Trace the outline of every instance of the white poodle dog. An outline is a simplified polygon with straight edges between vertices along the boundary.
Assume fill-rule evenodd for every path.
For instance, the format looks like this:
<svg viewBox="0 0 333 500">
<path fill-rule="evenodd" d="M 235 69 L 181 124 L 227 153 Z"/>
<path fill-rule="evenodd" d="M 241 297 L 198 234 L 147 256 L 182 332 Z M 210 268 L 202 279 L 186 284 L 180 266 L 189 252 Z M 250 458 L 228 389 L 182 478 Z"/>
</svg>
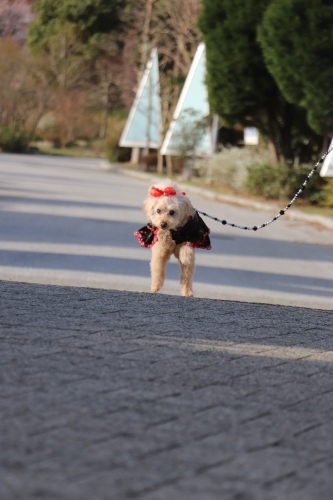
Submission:
<svg viewBox="0 0 333 500">
<path fill-rule="evenodd" d="M 152 249 L 151 270 L 151 290 L 154 294 L 159 291 L 164 283 L 166 271 L 166 264 L 173 253 L 179 261 L 181 272 L 180 280 L 181 292 L 183 296 L 193 296 L 192 283 L 195 267 L 195 248 L 210 249 L 209 229 L 194 208 L 184 192 L 180 192 L 178 187 L 172 180 L 166 180 L 156 185 L 150 187 L 149 192 L 143 203 L 143 209 L 148 220 L 148 224 L 134 233 L 138 240 L 140 245 Z"/>
</svg>

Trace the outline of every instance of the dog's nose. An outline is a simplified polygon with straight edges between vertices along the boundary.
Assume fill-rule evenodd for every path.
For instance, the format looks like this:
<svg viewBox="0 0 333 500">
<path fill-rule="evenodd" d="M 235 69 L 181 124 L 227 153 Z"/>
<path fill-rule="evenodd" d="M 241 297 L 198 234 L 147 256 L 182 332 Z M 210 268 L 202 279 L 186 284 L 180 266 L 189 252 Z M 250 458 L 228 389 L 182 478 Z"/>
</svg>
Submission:
<svg viewBox="0 0 333 500">
<path fill-rule="evenodd" d="M 166 222 L 162 222 L 161 225 L 161 229 L 165 229 L 167 227 L 167 223 Z"/>
</svg>

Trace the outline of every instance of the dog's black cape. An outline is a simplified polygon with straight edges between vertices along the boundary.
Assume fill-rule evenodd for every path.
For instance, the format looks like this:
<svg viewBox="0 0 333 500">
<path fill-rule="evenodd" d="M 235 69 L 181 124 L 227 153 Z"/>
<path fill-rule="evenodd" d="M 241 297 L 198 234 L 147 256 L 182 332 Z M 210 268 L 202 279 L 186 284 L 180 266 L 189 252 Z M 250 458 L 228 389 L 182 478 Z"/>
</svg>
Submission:
<svg viewBox="0 0 333 500">
<path fill-rule="evenodd" d="M 189 219 L 187 223 L 183 226 L 174 230 L 170 230 L 173 240 L 178 244 L 186 243 L 191 247 L 211 250 L 210 237 L 209 239 L 210 230 L 196 211 L 195 215 Z M 146 225 L 134 233 L 142 246 L 150 248 L 157 240 L 157 232 L 155 227 L 151 224 Z"/>
</svg>

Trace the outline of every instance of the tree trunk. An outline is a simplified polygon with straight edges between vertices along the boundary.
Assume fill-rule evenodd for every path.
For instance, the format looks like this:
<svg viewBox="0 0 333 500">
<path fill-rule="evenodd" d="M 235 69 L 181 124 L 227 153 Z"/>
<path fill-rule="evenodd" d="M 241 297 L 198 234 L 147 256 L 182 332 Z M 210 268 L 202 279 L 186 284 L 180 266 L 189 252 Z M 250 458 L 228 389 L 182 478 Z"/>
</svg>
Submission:
<svg viewBox="0 0 333 500">
<path fill-rule="evenodd" d="M 160 148 L 157 151 L 157 171 L 159 174 L 163 174 L 163 156 L 161 155 Z"/>
<path fill-rule="evenodd" d="M 64 34 L 62 40 L 62 49 L 63 69 L 62 67 L 63 72 L 60 76 L 60 84 L 62 91 L 66 90 L 67 86 L 67 39 L 66 34 Z"/>
<path fill-rule="evenodd" d="M 100 139 L 105 139 L 107 130 L 108 112 L 108 103 L 109 102 L 105 103 L 104 109 L 102 111 L 102 118 L 100 130 L 100 135 L 99 133 Z"/>
<path fill-rule="evenodd" d="M 152 14 L 153 5 L 155 2 L 155 0 L 147 0 L 146 7 L 146 12 L 145 19 L 142 36 L 141 59 L 141 68 L 139 80 L 145 69 L 147 63 L 148 57 L 149 47 L 150 29 L 150 25 Z"/>
<path fill-rule="evenodd" d="M 271 114 L 269 114 L 268 121 L 268 128 L 269 148 L 272 165 L 277 165 L 279 161 L 279 157 L 276 144 L 276 135 L 274 129 L 273 123 L 273 119 Z"/>
<path fill-rule="evenodd" d="M 293 107 L 290 103 L 286 103 L 284 111 L 284 116 L 283 118 L 284 122 L 284 126 L 280 127 L 281 145 L 281 156 L 280 160 L 289 164 L 292 165 L 294 157 L 291 145 L 292 137 L 293 113 Z"/>
<path fill-rule="evenodd" d="M 167 175 L 170 177 L 172 177 L 173 174 L 172 159 L 170 155 L 166 155 L 166 161 L 167 171 Z"/>
<path fill-rule="evenodd" d="M 186 157 L 184 160 L 184 166 L 183 173 L 182 177 L 184 181 L 188 181 L 192 179 L 193 169 L 194 162 L 194 158 L 192 157 Z"/>
<path fill-rule="evenodd" d="M 332 139 L 330 135 L 326 132 L 325 134 L 324 132 L 322 147 L 321 156 L 323 156 L 328 150 L 330 146 L 331 140 Z"/>
</svg>

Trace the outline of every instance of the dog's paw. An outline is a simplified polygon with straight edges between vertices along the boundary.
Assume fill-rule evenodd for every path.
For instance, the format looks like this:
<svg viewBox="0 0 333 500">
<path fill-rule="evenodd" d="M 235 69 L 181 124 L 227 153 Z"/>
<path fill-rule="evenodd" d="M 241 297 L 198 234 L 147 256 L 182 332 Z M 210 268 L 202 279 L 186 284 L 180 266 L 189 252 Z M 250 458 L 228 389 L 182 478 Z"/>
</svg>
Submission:
<svg viewBox="0 0 333 500">
<path fill-rule="evenodd" d="M 182 292 L 182 296 L 193 297 L 193 292 L 190 290 L 183 290 Z"/>
<path fill-rule="evenodd" d="M 160 290 L 161 286 L 159 285 L 152 284 L 151 287 L 151 293 L 156 293 Z"/>
</svg>

